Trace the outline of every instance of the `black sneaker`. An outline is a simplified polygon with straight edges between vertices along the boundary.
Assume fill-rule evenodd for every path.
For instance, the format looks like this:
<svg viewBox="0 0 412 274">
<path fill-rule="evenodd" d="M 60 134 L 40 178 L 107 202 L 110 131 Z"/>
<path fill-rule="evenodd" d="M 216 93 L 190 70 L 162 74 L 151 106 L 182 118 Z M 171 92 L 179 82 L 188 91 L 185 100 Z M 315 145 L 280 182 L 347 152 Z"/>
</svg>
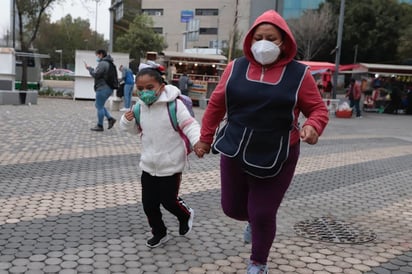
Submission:
<svg viewBox="0 0 412 274">
<path fill-rule="evenodd" d="M 189 208 L 190 215 L 187 221 L 179 224 L 179 235 L 184 236 L 186 236 L 191 230 L 193 225 L 194 211 L 192 208 Z"/>
<path fill-rule="evenodd" d="M 169 239 L 167 234 L 163 235 L 165 236 L 157 236 L 155 235 L 146 242 L 146 246 L 151 247 L 149 248 L 154 248 L 159 246 L 163 244 L 164 243 L 166 243 Z"/>
<path fill-rule="evenodd" d="M 116 121 L 116 119 L 112 118 L 111 117 L 108 121 L 109 124 L 108 129 L 111 129 L 114 125 Z"/>
<path fill-rule="evenodd" d="M 103 126 L 99 125 L 96 125 L 96 126 L 90 129 L 90 130 L 95 131 L 104 131 Z"/>
</svg>

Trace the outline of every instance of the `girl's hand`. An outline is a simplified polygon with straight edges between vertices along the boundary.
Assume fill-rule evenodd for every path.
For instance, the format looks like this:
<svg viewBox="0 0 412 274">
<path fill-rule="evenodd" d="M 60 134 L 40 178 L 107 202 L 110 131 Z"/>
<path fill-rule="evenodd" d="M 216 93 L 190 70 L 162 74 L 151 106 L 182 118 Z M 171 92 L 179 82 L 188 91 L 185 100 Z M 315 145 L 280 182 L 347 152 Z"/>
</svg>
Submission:
<svg viewBox="0 0 412 274">
<path fill-rule="evenodd" d="M 124 115 L 125 118 L 129 121 L 133 120 L 134 118 L 134 114 L 132 110 L 128 110 L 130 111 L 127 111 Z"/>
</svg>

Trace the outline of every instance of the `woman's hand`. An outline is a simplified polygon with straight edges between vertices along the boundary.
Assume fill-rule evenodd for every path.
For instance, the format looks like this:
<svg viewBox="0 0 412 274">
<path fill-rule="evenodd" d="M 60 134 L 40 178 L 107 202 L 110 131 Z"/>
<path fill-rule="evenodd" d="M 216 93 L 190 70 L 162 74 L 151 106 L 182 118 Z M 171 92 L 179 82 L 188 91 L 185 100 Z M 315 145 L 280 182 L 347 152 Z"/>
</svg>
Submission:
<svg viewBox="0 0 412 274">
<path fill-rule="evenodd" d="M 300 132 L 300 137 L 302 141 L 312 145 L 317 143 L 318 141 L 319 136 L 317 132 L 314 127 L 310 125 L 307 125 L 303 127 Z"/>
</svg>

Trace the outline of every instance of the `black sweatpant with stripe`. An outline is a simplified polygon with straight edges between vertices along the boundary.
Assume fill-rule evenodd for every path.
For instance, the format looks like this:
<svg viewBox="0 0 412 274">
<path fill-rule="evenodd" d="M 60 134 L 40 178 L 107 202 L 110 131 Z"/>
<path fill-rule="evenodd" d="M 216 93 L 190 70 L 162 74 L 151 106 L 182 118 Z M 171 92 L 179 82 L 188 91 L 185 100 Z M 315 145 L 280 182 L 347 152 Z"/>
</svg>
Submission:
<svg viewBox="0 0 412 274">
<path fill-rule="evenodd" d="M 160 206 L 161 205 L 172 214 L 176 216 L 179 222 L 186 222 L 190 216 L 189 208 L 182 199 L 178 196 L 182 175 L 182 173 L 177 173 L 171 176 L 159 177 L 150 175 L 149 173 L 143 171 L 141 176 L 142 192 L 142 199 L 144 211 L 148 219 L 149 224 L 152 230 L 152 235 L 166 235 L 167 229 L 163 221 Z"/>
</svg>

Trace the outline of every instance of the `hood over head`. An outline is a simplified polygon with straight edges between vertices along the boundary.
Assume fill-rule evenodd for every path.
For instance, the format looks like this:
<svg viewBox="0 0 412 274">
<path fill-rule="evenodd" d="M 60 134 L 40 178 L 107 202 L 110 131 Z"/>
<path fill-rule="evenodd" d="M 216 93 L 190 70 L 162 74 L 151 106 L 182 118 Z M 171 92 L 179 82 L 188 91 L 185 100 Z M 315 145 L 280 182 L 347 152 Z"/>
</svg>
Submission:
<svg viewBox="0 0 412 274">
<path fill-rule="evenodd" d="M 106 56 L 101 59 L 104 60 L 108 61 L 113 62 L 113 58 L 108 54 Z"/>
<path fill-rule="evenodd" d="M 295 56 L 297 52 L 297 45 L 292 33 L 283 17 L 274 10 L 268 10 L 258 17 L 246 35 L 244 40 L 243 49 L 244 54 L 248 60 L 252 63 L 260 65 L 254 58 L 251 49 L 253 37 L 255 30 L 260 24 L 265 23 L 269 23 L 277 27 L 283 31 L 284 35 L 283 42 L 281 46 L 281 53 L 278 59 L 275 64 L 278 65 L 282 65 L 291 61 Z"/>
</svg>

